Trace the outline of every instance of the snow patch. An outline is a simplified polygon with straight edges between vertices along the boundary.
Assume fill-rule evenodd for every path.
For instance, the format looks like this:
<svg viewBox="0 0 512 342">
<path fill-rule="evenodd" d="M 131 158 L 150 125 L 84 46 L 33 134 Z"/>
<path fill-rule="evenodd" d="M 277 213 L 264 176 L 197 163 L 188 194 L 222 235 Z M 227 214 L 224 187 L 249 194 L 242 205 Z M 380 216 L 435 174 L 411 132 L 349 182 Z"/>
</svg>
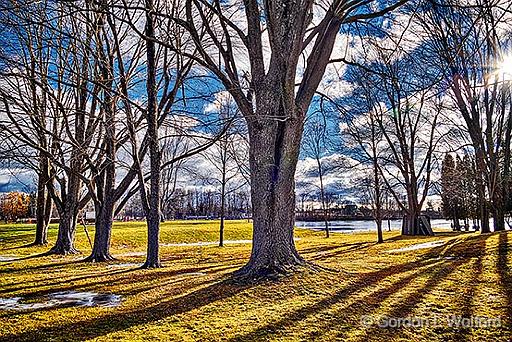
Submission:
<svg viewBox="0 0 512 342">
<path fill-rule="evenodd" d="M 164 243 L 160 244 L 160 246 L 167 247 L 177 247 L 198 246 L 212 246 L 217 245 L 220 243 L 217 241 L 212 241 L 210 242 L 205 242 L 183 243 Z M 252 243 L 252 240 L 224 240 L 223 244 L 248 244 Z M 295 241 L 301 240 L 298 238 L 294 238 L 294 242 Z"/>
<path fill-rule="evenodd" d="M 121 296 L 112 294 L 102 294 L 91 292 L 62 291 L 51 294 L 37 302 L 35 301 L 26 302 L 23 297 L 0 298 L 0 310 L 22 311 L 25 310 L 37 310 L 54 307 L 92 307 L 96 306 L 105 307 L 115 307 L 121 304 Z"/>
<path fill-rule="evenodd" d="M 18 260 L 18 257 L 14 256 L 0 256 L 0 262 L 7 262 L 14 261 Z"/>
<path fill-rule="evenodd" d="M 443 240 L 439 240 L 437 241 L 429 242 L 417 244 L 412 245 L 398 249 L 391 250 L 387 251 L 389 253 L 402 252 L 431 248 L 436 247 L 444 245 L 447 242 Z"/>
<path fill-rule="evenodd" d="M 135 267 L 139 267 L 140 265 L 141 264 L 133 263 L 121 263 L 117 264 L 113 264 L 107 265 L 107 268 L 120 268 Z"/>
<path fill-rule="evenodd" d="M 145 256 L 146 254 L 146 252 L 128 252 L 130 253 L 126 253 L 117 255 L 118 256 Z"/>
</svg>

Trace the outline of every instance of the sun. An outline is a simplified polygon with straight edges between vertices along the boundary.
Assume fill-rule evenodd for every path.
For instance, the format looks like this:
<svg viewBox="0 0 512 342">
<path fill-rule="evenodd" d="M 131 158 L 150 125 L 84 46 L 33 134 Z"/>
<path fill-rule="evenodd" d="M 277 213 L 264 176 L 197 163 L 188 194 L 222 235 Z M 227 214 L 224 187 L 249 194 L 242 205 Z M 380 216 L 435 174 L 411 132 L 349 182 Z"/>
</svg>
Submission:
<svg viewBox="0 0 512 342">
<path fill-rule="evenodd" d="M 505 55 L 502 60 L 498 65 L 498 73 L 503 79 L 508 80 L 512 80 L 512 55 Z"/>
</svg>

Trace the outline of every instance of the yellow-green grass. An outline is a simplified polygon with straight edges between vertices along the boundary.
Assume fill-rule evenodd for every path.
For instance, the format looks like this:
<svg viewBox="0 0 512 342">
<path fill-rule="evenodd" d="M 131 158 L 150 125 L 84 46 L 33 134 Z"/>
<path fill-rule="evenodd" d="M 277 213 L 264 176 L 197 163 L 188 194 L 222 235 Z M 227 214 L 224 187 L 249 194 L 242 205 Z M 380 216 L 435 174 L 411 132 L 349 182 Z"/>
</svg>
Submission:
<svg viewBox="0 0 512 342">
<path fill-rule="evenodd" d="M 435 237 L 402 237 L 396 232 L 385 232 L 385 244 L 375 244 L 375 233 L 334 234 L 327 240 L 321 232 L 296 229 L 297 246 L 304 258 L 324 268 L 306 269 L 281 281 L 242 286 L 229 282 L 229 274 L 244 264 L 250 255 L 250 244 L 232 244 L 224 247 L 204 246 L 161 247 L 164 269 L 142 270 L 135 267 L 110 267 L 106 264 L 83 263 L 79 260 L 91 250 L 82 227 L 77 230 L 77 245 L 84 255 L 29 257 L 47 251 L 46 247 L 19 247 L 32 242 L 34 225 L 0 225 L 0 256 L 12 255 L 30 258 L 11 262 L 0 262 L 0 298 L 21 297 L 36 300 L 52 292 L 69 290 L 119 294 L 123 296 L 122 304 L 116 308 L 93 307 L 70 307 L 18 312 L 0 310 L 0 341 L 112 341 L 116 340 L 139 341 L 157 340 L 170 341 L 266 341 L 270 340 L 411 341 L 508 341 L 512 335 L 512 282 L 510 249 L 512 233 L 491 234 L 439 232 Z M 145 223 L 116 223 L 113 230 L 112 251 L 120 263 L 143 263 L 144 255 L 126 256 L 129 252 L 145 250 Z M 162 224 L 162 243 L 214 241 L 218 238 L 218 221 L 178 221 Z M 421 317 L 431 322 L 437 318 L 438 326 L 390 328 L 362 325 L 360 321 L 364 314 L 376 320 L 385 317 Z M 501 318 L 502 327 L 458 329 L 447 326 L 445 319 L 449 315 Z M 227 221 L 226 240 L 251 239 L 251 225 L 243 221 Z M 387 251 L 416 244 L 443 239 L 445 244 L 437 247 L 392 253 Z M 55 240 L 56 226 L 50 229 L 50 241 Z M 92 238 L 94 228 L 88 227 Z"/>
</svg>

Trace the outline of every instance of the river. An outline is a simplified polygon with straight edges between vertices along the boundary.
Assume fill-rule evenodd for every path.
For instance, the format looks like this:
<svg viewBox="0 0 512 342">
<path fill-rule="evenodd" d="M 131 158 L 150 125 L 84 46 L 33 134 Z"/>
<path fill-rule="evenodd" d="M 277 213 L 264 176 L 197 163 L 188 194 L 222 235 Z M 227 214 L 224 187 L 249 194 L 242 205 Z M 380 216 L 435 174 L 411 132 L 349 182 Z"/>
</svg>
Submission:
<svg viewBox="0 0 512 342">
<path fill-rule="evenodd" d="M 374 221 L 353 220 L 355 221 L 329 221 L 329 229 L 333 232 L 347 232 L 370 231 L 376 231 L 376 226 Z M 317 230 L 324 230 L 324 222 L 312 222 L 296 221 L 296 227 Z M 431 222 L 432 228 L 445 229 L 451 229 L 451 221 L 443 219 L 432 219 Z M 391 230 L 400 230 L 401 228 L 402 220 L 391 220 L 390 223 Z M 383 220 L 383 230 L 388 231 L 388 220 Z"/>
</svg>

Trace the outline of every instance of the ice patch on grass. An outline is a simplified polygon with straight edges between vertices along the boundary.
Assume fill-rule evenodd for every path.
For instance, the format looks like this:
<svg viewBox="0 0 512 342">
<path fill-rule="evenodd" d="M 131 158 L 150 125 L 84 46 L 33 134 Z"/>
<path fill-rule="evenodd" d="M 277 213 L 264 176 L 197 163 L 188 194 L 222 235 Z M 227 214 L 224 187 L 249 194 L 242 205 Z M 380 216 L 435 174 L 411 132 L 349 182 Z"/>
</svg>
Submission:
<svg viewBox="0 0 512 342">
<path fill-rule="evenodd" d="M 436 247 L 444 245 L 446 242 L 443 240 L 437 240 L 439 241 L 435 241 L 417 244 L 412 245 L 398 249 L 390 250 L 386 252 L 391 253 L 402 252 L 411 251 Z"/>
<path fill-rule="evenodd" d="M 119 254 L 117 256 L 145 256 L 146 254 L 146 252 L 127 252 L 129 253 Z"/>
<path fill-rule="evenodd" d="M 135 267 L 139 267 L 140 265 L 141 264 L 133 263 L 121 263 L 117 264 L 113 264 L 107 265 L 107 268 L 120 268 Z"/>
<path fill-rule="evenodd" d="M 90 292 L 62 291 L 50 294 L 46 297 L 39 300 L 41 301 L 24 301 L 24 297 L 0 298 L 0 310 L 22 311 L 27 310 L 37 310 L 55 307 L 93 307 L 97 306 L 102 307 L 115 307 L 121 304 L 121 296 L 112 294 L 102 294 Z"/>
<path fill-rule="evenodd" d="M 188 272 L 190 273 L 185 273 L 181 275 L 183 276 L 204 276 L 207 274 L 203 272 Z"/>
<path fill-rule="evenodd" d="M 18 257 L 14 256 L 0 256 L 0 262 L 7 262 L 14 261 L 18 259 Z"/>
<path fill-rule="evenodd" d="M 160 246 L 167 247 L 178 247 L 199 246 L 212 246 L 219 245 L 219 241 L 210 241 L 208 242 L 204 242 L 182 243 L 161 243 Z M 248 244 L 252 243 L 252 240 L 224 240 L 223 243 L 226 244 Z M 300 240 L 300 238 L 294 238 L 294 242 Z"/>
</svg>

